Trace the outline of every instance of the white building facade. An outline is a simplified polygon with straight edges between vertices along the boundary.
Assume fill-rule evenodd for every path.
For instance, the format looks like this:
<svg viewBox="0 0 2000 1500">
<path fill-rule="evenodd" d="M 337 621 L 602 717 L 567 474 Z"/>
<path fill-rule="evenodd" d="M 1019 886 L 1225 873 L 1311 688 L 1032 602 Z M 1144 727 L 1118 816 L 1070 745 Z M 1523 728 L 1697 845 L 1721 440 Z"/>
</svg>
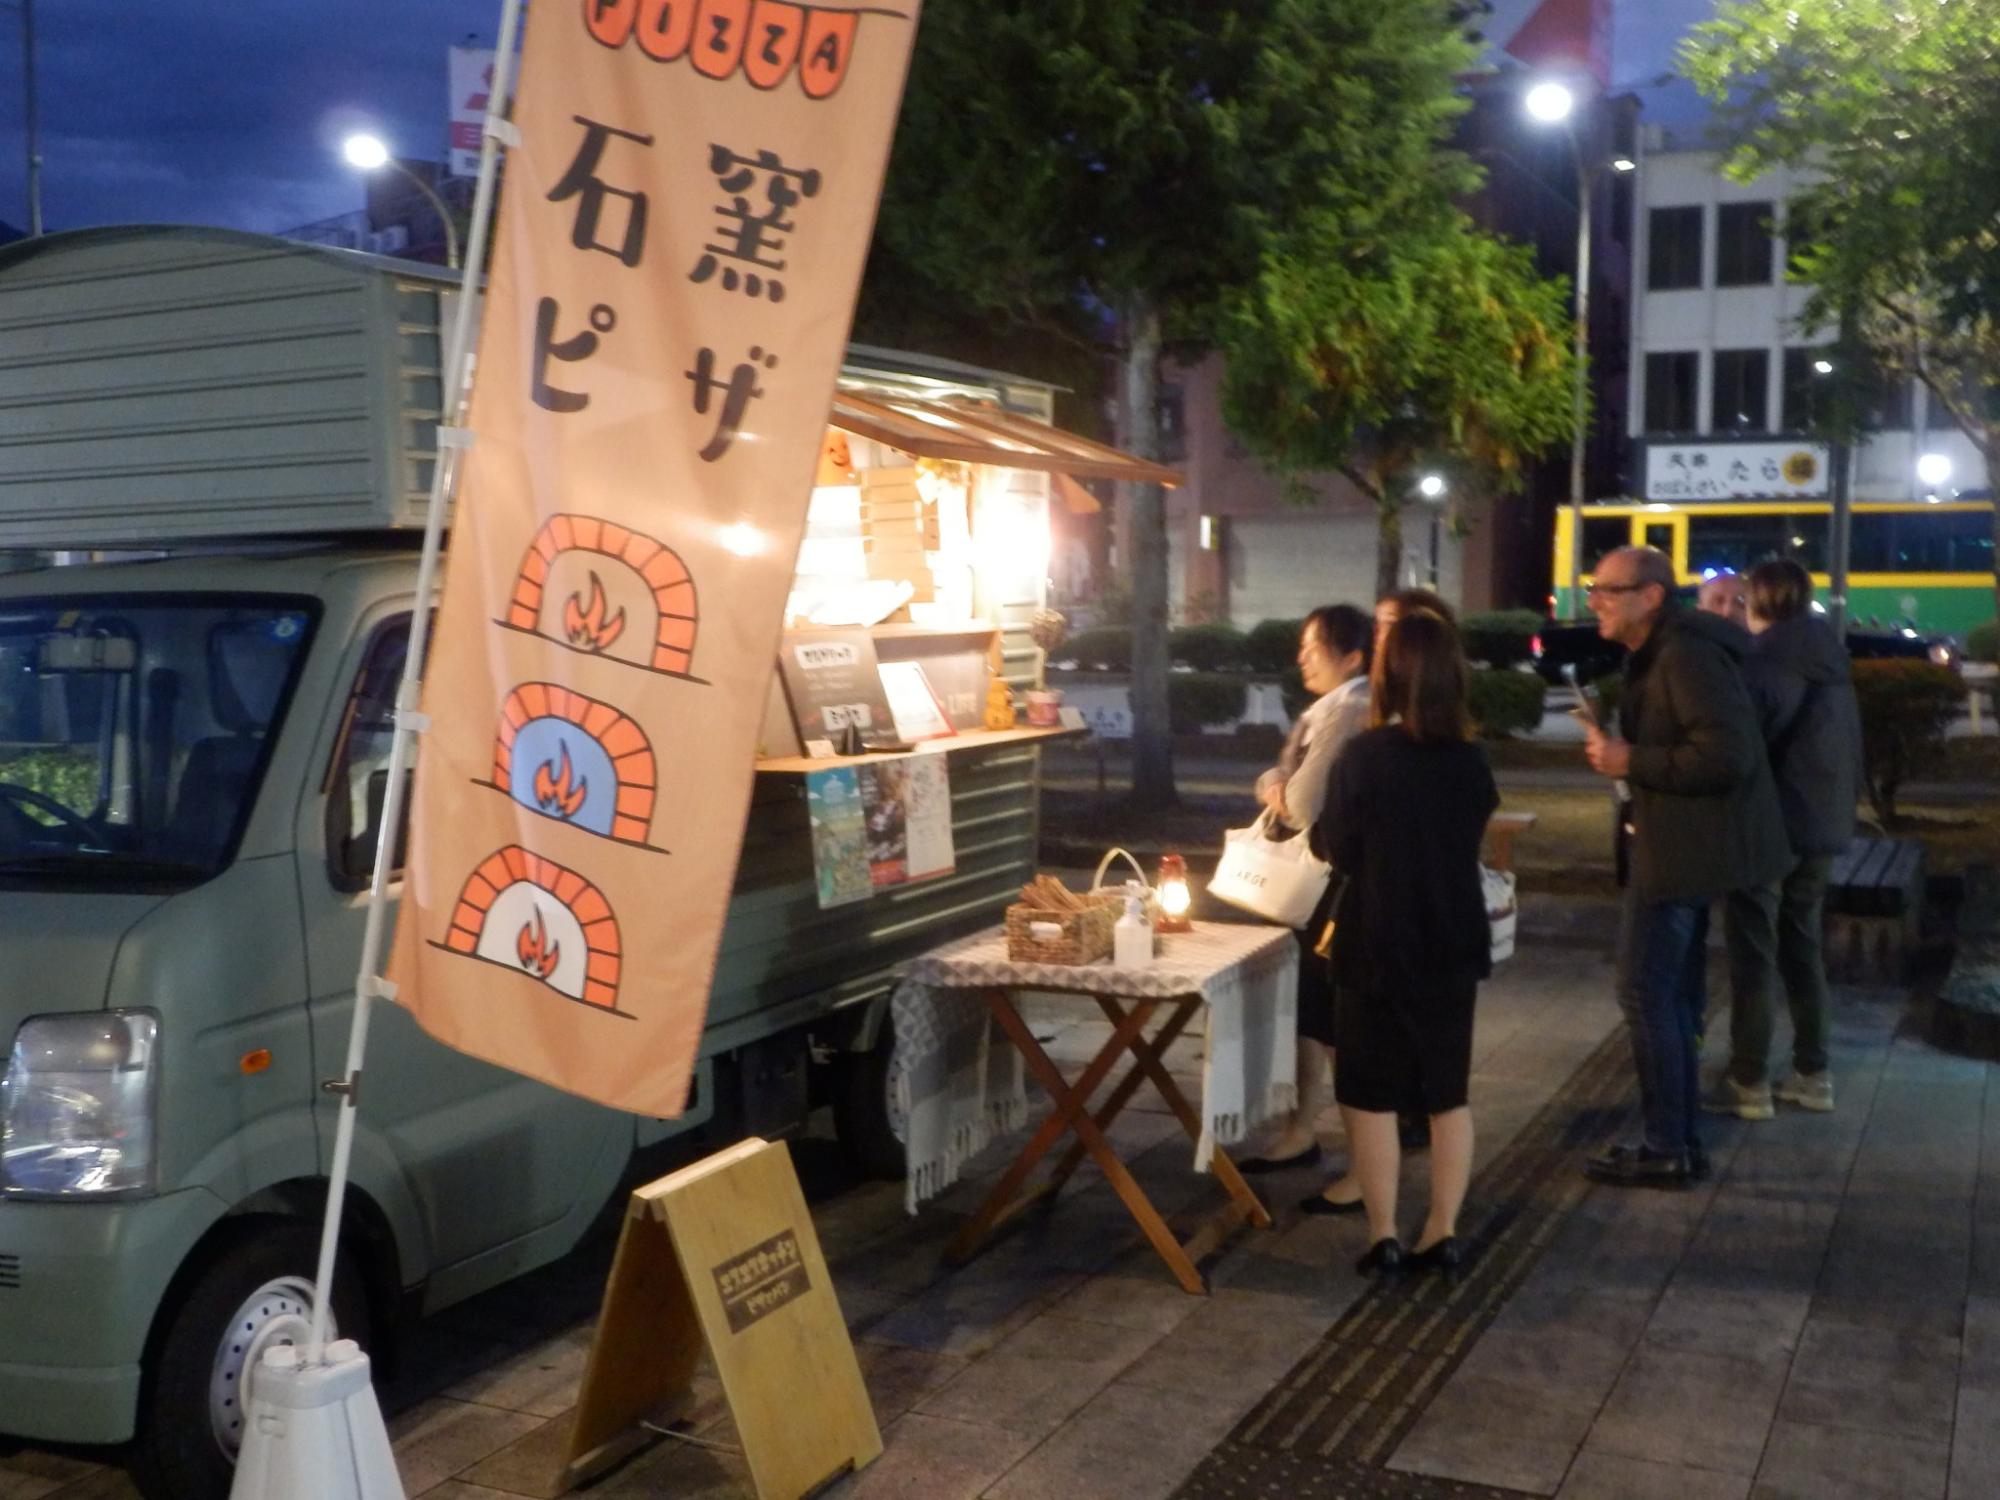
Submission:
<svg viewBox="0 0 2000 1500">
<path fill-rule="evenodd" d="M 1667 149 L 1648 152 L 1640 167 L 1636 204 L 1630 436 L 1637 441 L 1795 437 L 1805 431 L 1833 329 L 1805 331 L 1798 321 L 1809 289 L 1785 281 L 1787 206 L 1803 180 L 1791 173 L 1775 172 L 1746 185 L 1726 179 L 1713 152 Z M 1988 479 L 1978 452 L 1920 386 L 1884 392 L 1872 437 L 1856 450 L 1853 493 L 1856 501 L 1921 500 L 1943 488 L 1968 498 L 1988 498 Z M 1950 460 L 1951 476 L 1942 488 L 1920 479 L 1917 459 L 1927 452 Z M 1648 465 L 1635 454 L 1632 485 L 1643 495 Z"/>
</svg>

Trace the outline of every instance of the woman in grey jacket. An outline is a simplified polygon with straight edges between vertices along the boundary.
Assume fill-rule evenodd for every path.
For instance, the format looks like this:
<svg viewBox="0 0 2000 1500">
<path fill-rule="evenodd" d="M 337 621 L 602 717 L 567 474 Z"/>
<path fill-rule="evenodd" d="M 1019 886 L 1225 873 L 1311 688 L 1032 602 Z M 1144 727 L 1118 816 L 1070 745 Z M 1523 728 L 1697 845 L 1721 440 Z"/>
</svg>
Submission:
<svg viewBox="0 0 2000 1500">
<path fill-rule="evenodd" d="M 1831 866 L 1854 836 L 1862 763 L 1860 720 L 1846 649 L 1830 625 L 1811 610 L 1812 582 L 1804 568 L 1788 559 L 1762 562 L 1748 574 L 1749 627 L 1755 640 L 1742 669 L 1763 729 L 1794 863 L 1778 883 L 1733 892 L 1725 907 L 1732 985 L 1731 1063 L 1707 1102 L 1712 1110 L 1765 1120 L 1774 1113 L 1773 1097 L 1813 1111 L 1831 1111 L 1834 1100 L 1827 1050 L 1828 992 L 1822 953 L 1822 913 Z M 1773 1090 L 1767 1072 L 1773 1022 L 1773 988 L 1782 980 L 1794 1029 L 1793 1069 Z"/>
</svg>

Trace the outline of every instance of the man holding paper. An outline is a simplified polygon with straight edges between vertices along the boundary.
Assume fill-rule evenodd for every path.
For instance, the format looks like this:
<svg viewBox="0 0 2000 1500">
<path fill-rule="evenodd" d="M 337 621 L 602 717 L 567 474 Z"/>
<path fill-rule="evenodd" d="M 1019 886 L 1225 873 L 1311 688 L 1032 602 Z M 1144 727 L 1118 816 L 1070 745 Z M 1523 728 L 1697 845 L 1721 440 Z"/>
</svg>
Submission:
<svg viewBox="0 0 2000 1500">
<path fill-rule="evenodd" d="M 1586 754 L 1594 771 L 1630 784 L 1634 832 L 1631 869 L 1621 924 L 1618 989 L 1631 1034 L 1644 1116 L 1644 1138 L 1592 1158 L 1585 1170 L 1593 1179 L 1613 1185 L 1684 1188 L 1706 1164 L 1698 1138 L 1698 1046 L 1706 1005 L 1705 957 L 1709 902 L 1716 896 L 1780 878 L 1792 861 L 1756 713 L 1738 668 L 1749 637 L 1724 619 L 1673 607 L 1674 572 L 1669 558 L 1653 548 L 1623 548 L 1606 555 L 1597 568 L 1589 602 L 1602 636 L 1628 649 L 1618 731 L 1586 724 Z"/>
</svg>

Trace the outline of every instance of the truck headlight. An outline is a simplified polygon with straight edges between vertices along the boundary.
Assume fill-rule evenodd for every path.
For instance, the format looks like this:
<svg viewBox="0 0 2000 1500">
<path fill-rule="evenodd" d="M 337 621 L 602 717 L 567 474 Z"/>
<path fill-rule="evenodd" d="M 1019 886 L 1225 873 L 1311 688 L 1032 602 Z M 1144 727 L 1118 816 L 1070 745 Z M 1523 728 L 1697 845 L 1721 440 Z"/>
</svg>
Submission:
<svg viewBox="0 0 2000 1500">
<path fill-rule="evenodd" d="M 0 1076 L 0 1195 L 36 1198 L 99 1198 L 146 1194 L 154 1185 L 156 1099 L 159 1069 L 157 1017 L 143 1011 L 68 1014 L 30 1018 L 17 1030 L 4 1076 Z"/>
</svg>

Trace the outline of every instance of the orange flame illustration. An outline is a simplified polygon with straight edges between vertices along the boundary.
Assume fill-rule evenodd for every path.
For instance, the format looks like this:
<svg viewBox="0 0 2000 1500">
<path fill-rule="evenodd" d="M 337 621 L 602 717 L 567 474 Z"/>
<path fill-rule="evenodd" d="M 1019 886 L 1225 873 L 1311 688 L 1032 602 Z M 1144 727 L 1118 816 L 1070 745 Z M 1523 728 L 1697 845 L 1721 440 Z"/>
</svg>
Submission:
<svg viewBox="0 0 2000 1500">
<path fill-rule="evenodd" d="M 542 979 L 547 980 L 556 967 L 560 956 L 560 942 L 549 942 L 541 913 L 537 910 L 532 923 L 524 923 L 517 937 L 517 954 L 524 969 Z"/>
<path fill-rule="evenodd" d="M 564 626 L 571 644 L 588 651 L 601 651 L 610 646 L 622 632 L 625 622 L 625 611 L 621 608 L 606 619 L 607 601 L 598 576 L 594 571 L 590 576 L 590 594 L 587 606 L 582 603 L 577 595 L 572 594 L 564 605 Z"/>
<path fill-rule="evenodd" d="M 574 817 L 583 804 L 587 793 L 587 778 L 576 777 L 572 786 L 573 769 L 567 746 L 562 744 L 559 769 L 553 762 L 545 762 L 537 769 L 534 780 L 535 795 L 543 810 L 568 820 Z"/>
</svg>

